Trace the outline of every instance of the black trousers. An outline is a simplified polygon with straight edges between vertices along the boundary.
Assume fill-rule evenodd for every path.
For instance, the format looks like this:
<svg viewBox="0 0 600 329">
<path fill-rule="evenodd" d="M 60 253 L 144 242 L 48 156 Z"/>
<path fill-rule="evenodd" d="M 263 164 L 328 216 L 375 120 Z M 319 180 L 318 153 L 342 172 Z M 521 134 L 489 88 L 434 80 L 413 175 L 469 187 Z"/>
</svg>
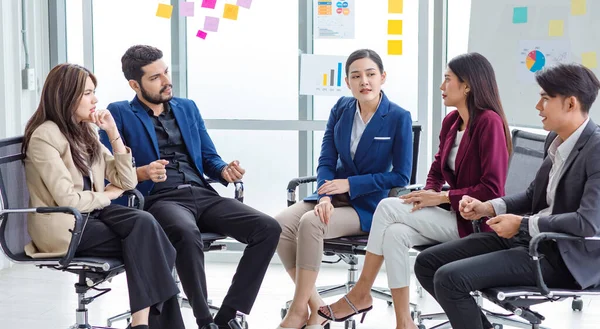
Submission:
<svg viewBox="0 0 600 329">
<path fill-rule="evenodd" d="M 270 261 L 276 249 L 281 231 L 280 225 L 271 217 L 252 208 L 234 199 L 224 198 L 214 191 L 203 187 L 187 187 L 149 196 L 146 199 L 146 208 L 160 223 L 177 252 L 176 267 L 184 290 L 188 298 L 198 324 L 201 328 L 211 317 L 207 302 L 207 290 L 204 264 L 203 243 L 200 232 L 210 232 L 222 234 L 247 244 L 223 304 L 247 315 L 252 308 Z"/>
<path fill-rule="evenodd" d="M 509 239 L 500 238 L 495 232 L 473 234 L 462 239 L 448 242 L 427 249 L 418 255 L 415 264 L 415 274 L 420 283 L 439 303 L 448 317 L 453 329 L 488 329 L 493 327 L 480 310 L 470 292 L 487 288 L 509 286 L 535 286 L 534 263 L 528 254 L 529 238 L 521 234 Z M 550 241 L 540 243 L 540 251 L 546 256 L 540 260 L 544 280 L 548 286 L 555 288 L 576 289 L 580 288 L 564 263 L 555 243 Z"/>
<path fill-rule="evenodd" d="M 149 320 L 149 327 L 153 329 L 185 329 L 177 298 L 178 290 L 171 273 L 175 260 L 175 251 L 162 229 L 155 219 L 147 212 L 118 205 L 110 205 L 89 215 L 76 255 L 78 256 L 119 258 L 123 259 L 126 272 L 131 311 L 133 313 L 151 306 Z"/>
</svg>

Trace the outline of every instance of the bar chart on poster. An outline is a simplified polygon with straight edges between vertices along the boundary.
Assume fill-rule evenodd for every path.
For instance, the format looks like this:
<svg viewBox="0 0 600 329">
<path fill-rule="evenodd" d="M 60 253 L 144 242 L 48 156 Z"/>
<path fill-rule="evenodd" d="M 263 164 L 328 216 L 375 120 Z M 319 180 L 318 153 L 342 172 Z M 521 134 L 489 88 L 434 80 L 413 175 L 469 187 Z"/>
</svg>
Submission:
<svg viewBox="0 0 600 329">
<path fill-rule="evenodd" d="M 351 94 L 346 85 L 344 79 L 345 75 L 343 66 L 346 60 L 346 56 L 316 55 L 306 54 L 302 54 L 301 59 L 300 86 L 300 95 L 307 95 L 347 96 Z"/>
</svg>

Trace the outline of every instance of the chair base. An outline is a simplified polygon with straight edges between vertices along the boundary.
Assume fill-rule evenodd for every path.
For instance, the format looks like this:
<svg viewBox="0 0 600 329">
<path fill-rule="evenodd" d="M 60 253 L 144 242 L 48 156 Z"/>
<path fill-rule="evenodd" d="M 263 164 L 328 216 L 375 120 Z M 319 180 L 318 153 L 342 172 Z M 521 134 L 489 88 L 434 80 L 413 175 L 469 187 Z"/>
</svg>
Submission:
<svg viewBox="0 0 600 329">
<path fill-rule="evenodd" d="M 507 316 L 501 316 L 494 313 L 487 311 L 483 311 L 489 321 L 492 323 L 494 329 L 502 329 L 505 325 L 507 326 L 525 329 L 551 329 L 537 324 L 533 324 L 522 321 L 517 319 L 513 319 Z M 425 320 L 430 320 L 434 321 L 438 320 L 447 320 L 444 322 L 429 328 L 430 329 L 447 329 L 452 328 L 450 324 L 445 313 L 420 314 L 418 310 L 416 318 L 419 329 L 425 329 L 423 322 Z"/>
</svg>

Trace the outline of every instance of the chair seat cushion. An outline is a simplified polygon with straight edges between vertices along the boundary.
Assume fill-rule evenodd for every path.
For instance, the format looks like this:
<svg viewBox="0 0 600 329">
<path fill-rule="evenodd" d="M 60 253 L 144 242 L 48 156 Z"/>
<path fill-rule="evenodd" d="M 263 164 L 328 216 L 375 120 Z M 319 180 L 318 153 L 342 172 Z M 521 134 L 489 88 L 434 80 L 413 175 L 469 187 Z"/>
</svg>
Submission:
<svg viewBox="0 0 600 329">
<path fill-rule="evenodd" d="M 323 240 L 325 244 L 349 245 L 354 246 L 366 246 L 368 241 L 368 235 L 359 235 L 355 236 L 352 236 L 342 237 Z"/>
<path fill-rule="evenodd" d="M 226 236 L 221 234 L 209 232 L 201 232 L 201 235 L 202 239 L 205 243 L 208 242 L 213 242 L 217 240 L 225 239 L 228 237 Z"/>
<path fill-rule="evenodd" d="M 117 258 L 86 257 L 75 257 L 70 264 L 73 266 L 88 266 L 93 267 L 98 270 L 109 272 L 124 266 L 123 261 Z M 61 258 L 31 258 L 23 252 L 21 253 L 15 254 L 15 261 L 43 266 L 58 266 L 59 262 Z"/>
</svg>

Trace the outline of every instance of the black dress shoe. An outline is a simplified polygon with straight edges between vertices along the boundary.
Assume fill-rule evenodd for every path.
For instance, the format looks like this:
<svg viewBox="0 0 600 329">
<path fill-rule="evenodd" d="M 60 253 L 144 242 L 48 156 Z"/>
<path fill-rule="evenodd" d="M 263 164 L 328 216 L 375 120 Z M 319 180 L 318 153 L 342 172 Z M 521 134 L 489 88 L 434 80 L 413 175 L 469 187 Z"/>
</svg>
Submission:
<svg viewBox="0 0 600 329">
<path fill-rule="evenodd" d="M 219 327 L 214 323 L 210 323 L 205 325 L 199 329 L 219 329 Z"/>
</svg>

